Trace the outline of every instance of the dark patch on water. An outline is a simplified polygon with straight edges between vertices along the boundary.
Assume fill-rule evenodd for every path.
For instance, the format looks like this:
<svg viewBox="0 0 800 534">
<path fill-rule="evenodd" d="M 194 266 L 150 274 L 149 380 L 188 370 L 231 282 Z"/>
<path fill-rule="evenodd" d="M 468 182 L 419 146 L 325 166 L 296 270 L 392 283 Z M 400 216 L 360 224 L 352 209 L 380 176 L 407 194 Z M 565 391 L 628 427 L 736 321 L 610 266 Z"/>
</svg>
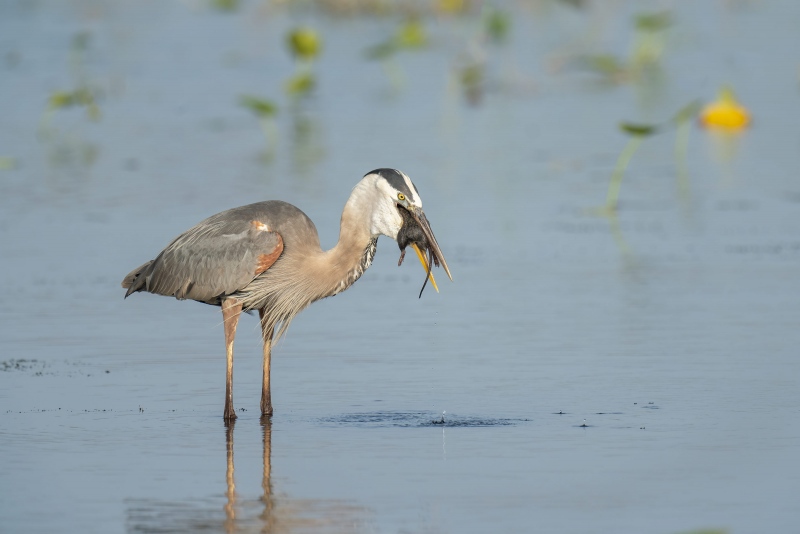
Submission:
<svg viewBox="0 0 800 534">
<path fill-rule="evenodd" d="M 369 412 L 345 414 L 320 419 L 324 424 L 349 425 L 364 427 L 401 427 L 405 428 L 434 427 L 479 427 L 510 426 L 529 421 L 528 419 L 497 418 L 448 414 L 444 415 L 433 412 Z"/>
<path fill-rule="evenodd" d="M 12 359 L 0 361 L 0 372 L 20 372 L 34 376 L 72 376 L 77 375 L 92 376 L 92 373 L 88 372 L 84 369 L 86 365 L 76 362 L 71 362 L 67 360 L 59 361 L 47 361 L 35 359 Z M 110 374 L 110 370 L 105 370 L 104 374 Z"/>
<path fill-rule="evenodd" d="M 63 410 L 59 407 L 55 408 L 34 408 L 26 410 L 6 410 L 4 414 L 14 414 L 12 413 L 23 414 L 48 413 L 54 412 L 71 413 L 96 413 L 113 412 L 114 410 L 110 408 L 106 409 L 99 408 L 87 409 L 77 409 L 79 410 L 67 409 Z M 127 411 L 119 411 L 116 413 L 133 413 L 129 410 Z"/>
<path fill-rule="evenodd" d="M 13 371 L 27 371 L 44 367 L 44 363 L 34 359 L 10 359 L 8 360 L 0 361 L 0 371 L 8 372 Z"/>
</svg>

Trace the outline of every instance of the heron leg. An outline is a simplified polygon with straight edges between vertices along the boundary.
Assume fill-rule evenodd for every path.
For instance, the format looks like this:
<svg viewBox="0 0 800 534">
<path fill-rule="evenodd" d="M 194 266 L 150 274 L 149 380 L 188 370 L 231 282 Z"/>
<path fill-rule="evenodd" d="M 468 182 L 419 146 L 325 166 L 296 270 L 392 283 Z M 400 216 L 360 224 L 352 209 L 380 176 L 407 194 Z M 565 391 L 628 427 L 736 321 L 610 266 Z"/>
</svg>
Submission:
<svg viewBox="0 0 800 534">
<path fill-rule="evenodd" d="M 261 323 L 263 343 L 263 372 L 262 389 L 261 404 L 260 404 L 262 416 L 272 416 L 273 410 L 271 402 L 270 381 L 270 372 L 271 350 L 274 328 L 273 326 L 268 326 L 266 318 L 266 309 L 263 308 L 258 310 Z"/>
<path fill-rule="evenodd" d="M 224 419 L 229 421 L 237 418 L 233 405 L 232 396 L 233 353 L 233 345 L 237 326 L 242 310 L 242 304 L 235 299 L 230 298 L 223 301 L 221 306 L 222 310 L 226 345 L 227 366 L 226 381 L 226 393 L 224 413 Z"/>
</svg>

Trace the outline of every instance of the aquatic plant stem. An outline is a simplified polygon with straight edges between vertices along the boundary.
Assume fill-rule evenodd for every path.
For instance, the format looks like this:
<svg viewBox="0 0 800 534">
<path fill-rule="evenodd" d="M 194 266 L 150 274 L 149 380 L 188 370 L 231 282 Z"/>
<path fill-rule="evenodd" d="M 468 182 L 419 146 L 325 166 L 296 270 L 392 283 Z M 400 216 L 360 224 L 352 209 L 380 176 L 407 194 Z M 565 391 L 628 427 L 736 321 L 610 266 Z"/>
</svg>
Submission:
<svg viewBox="0 0 800 534">
<path fill-rule="evenodd" d="M 267 159 L 271 159 L 277 145 L 278 137 L 278 131 L 274 119 L 268 116 L 264 116 L 259 119 L 260 126 L 265 137 L 266 145 L 266 150 L 265 155 Z"/>
<path fill-rule="evenodd" d="M 687 202 L 690 196 L 690 189 L 687 158 L 690 128 L 690 122 L 686 120 L 679 123 L 676 131 L 675 156 L 677 171 L 677 183 L 679 196 L 682 201 Z"/>
<path fill-rule="evenodd" d="M 643 135 L 633 135 L 623 150 L 618 159 L 610 181 L 605 208 L 606 211 L 614 212 L 617 210 L 620 190 L 624 173 L 633 155 L 639 147 L 645 136 Z"/>
<path fill-rule="evenodd" d="M 608 221 L 612 237 L 620 253 L 623 260 L 626 265 L 632 265 L 635 259 L 632 251 L 625 238 L 620 225 L 618 215 L 615 211 L 608 211 L 604 216 Z"/>
</svg>

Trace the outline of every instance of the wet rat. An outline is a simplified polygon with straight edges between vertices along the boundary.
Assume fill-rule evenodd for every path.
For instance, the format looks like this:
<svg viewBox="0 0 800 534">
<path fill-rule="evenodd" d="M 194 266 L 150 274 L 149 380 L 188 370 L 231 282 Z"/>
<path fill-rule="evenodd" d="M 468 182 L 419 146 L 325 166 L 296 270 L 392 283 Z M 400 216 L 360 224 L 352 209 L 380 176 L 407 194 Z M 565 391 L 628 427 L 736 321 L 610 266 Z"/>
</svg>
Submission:
<svg viewBox="0 0 800 534">
<path fill-rule="evenodd" d="M 427 261 L 428 265 L 425 279 L 419 295 L 420 297 L 426 285 L 431 273 L 431 269 L 434 264 L 438 267 L 440 263 L 434 254 L 422 229 L 411 214 L 407 210 L 402 208 L 397 208 L 403 220 L 403 223 L 396 239 L 401 252 L 398 262 L 399 267 L 404 259 L 406 247 L 413 244 L 417 246 L 422 253 L 427 253 Z"/>
</svg>

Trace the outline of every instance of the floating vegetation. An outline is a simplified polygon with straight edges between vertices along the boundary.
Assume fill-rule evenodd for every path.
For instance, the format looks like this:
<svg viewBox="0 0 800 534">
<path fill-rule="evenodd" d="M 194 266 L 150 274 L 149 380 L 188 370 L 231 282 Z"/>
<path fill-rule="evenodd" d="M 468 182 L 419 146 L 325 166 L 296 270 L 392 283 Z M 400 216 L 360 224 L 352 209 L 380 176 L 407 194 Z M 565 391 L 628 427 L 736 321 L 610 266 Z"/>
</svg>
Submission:
<svg viewBox="0 0 800 534">
<path fill-rule="evenodd" d="M 321 50 L 321 41 L 317 32 L 311 28 L 305 27 L 292 29 L 287 37 L 287 44 L 292 55 L 299 59 L 309 61 L 315 59 L 319 54 Z"/>
<path fill-rule="evenodd" d="M 277 105 L 271 101 L 263 98 L 249 95 L 242 95 L 239 100 L 239 102 L 242 106 L 247 108 L 255 114 L 261 119 L 272 118 L 277 112 Z"/>
<path fill-rule="evenodd" d="M 464 94 L 468 102 L 474 105 L 480 103 L 481 99 L 483 95 L 486 81 L 486 66 L 484 61 L 475 61 L 466 65 L 458 70 L 458 80 L 464 92 Z"/>
<path fill-rule="evenodd" d="M 479 30 L 468 42 L 462 55 L 461 64 L 455 68 L 455 78 L 465 97 L 467 102 L 472 105 L 479 105 L 485 93 L 490 84 L 489 77 L 490 67 L 491 45 L 499 46 L 505 43 L 509 35 L 511 24 L 511 19 L 507 12 L 496 8 L 487 6 L 482 13 Z"/>
<path fill-rule="evenodd" d="M 53 113 L 59 110 L 76 107 L 81 107 L 85 108 L 87 116 L 91 121 L 98 121 L 101 117 L 99 102 L 103 92 L 94 84 L 90 82 L 84 70 L 85 56 L 90 44 L 90 34 L 86 32 L 79 32 L 73 37 L 70 52 L 71 63 L 73 76 L 76 80 L 74 89 L 55 91 L 50 95 L 42 122 L 43 128 L 48 128 Z"/>
<path fill-rule="evenodd" d="M 616 56 L 612 54 L 598 54 L 594 55 L 588 55 L 580 57 L 577 62 L 578 66 L 587 70 L 592 71 L 604 77 L 604 79 L 615 84 L 622 83 L 629 80 L 629 70 L 627 64 Z"/>
<path fill-rule="evenodd" d="M 11 170 L 17 167 L 17 162 L 15 158 L 8 156 L 0 156 L 0 170 Z"/>
<path fill-rule="evenodd" d="M 662 58 L 666 42 L 666 32 L 672 25 L 672 15 L 667 11 L 637 15 L 634 19 L 635 36 L 631 57 L 632 63 L 638 68 L 648 65 L 657 64 Z"/>
<path fill-rule="evenodd" d="M 287 45 L 290 52 L 296 60 L 296 67 L 295 72 L 284 84 L 285 91 L 291 96 L 297 97 L 310 94 L 316 86 L 316 79 L 313 69 L 313 63 L 320 53 L 322 48 L 320 35 L 314 30 L 306 27 L 292 29 L 287 36 Z"/>
<path fill-rule="evenodd" d="M 461 16 L 480 12 L 483 3 L 475 0 L 424 0 L 411 2 L 407 0 L 312 0 L 304 3 L 329 14 L 343 17 L 364 16 L 391 16 L 395 15 L 408 16 L 435 16 L 439 17 L 454 16 Z M 288 0 L 283 0 L 283 4 L 292 4 Z"/>
<path fill-rule="evenodd" d="M 469 3 L 464 0 L 437 0 L 436 5 L 435 3 L 436 11 L 440 14 L 460 14 L 464 12 L 468 9 Z"/>
<path fill-rule="evenodd" d="M 308 27 L 295 27 L 286 34 L 285 43 L 288 51 L 295 60 L 295 71 L 283 84 L 284 93 L 290 97 L 290 101 L 285 107 L 291 120 L 292 129 L 289 133 L 289 139 L 293 146 L 297 161 L 314 162 L 320 159 L 321 152 L 316 147 L 309 149 L 312 144 L 308 140 L 315 138 L 318 124 L 307 115 L 305 96 L 310 96 L 317 85 L 317 79 L 314 70 L 314 65 L 322 50 L 322 39 L 317 31 Z M 267 149 L 263 159 L 268 162 L 273 158 L 278 138 L 278 130 L 275 120 L 279 107 L 273 100 L 253 95 L 241 95 L 238 100 L 239 104 L 252 112 L 258 119 L 265 136 Z"/>
<path fill-rule="evenodd" d="M 483 15 L 483 24 L 484 30 L 488 38 L 491 42 L 499 44 L 506 41 L 511 27 L 511 18 L 506 12 L 496 8 L 487 6 L 484 10 Z"/>
<path fill-rule="evenodd" d="M 242 95 L 239 99 L 240 105 L 250 110 L 258 119 L 262 130 L 265 136 L 267 151 L 267 156 L 271 155 L 277 143 L 278 133 L 274 118 L 278 111 L 277 105 L 270 100 L 264 98 L 251 95 Z"/>
<path fill-rule="evenodd" d="M 419 18 L 414 17 L 404 21 L 398 28 L 392 36 L 385 41 L 372 46 L 368 47 L 366 51 L 366 57 L 370 59 L 383 60 L 388 59 L 400 51 L 417 50 L 421 49 L 427 46 L 429 41 L 424 25 Z"/>
<path fill-rule="evenodd" d="M 87 75 L 85 64 L 87 55 L 91 42 L 91 34 L 87 32 L 80 32 L 73 35 L 69 52 L 70 72 L 73 79 L 73 88 L 55 91 L 49 95 L 43 110 L 37 134 L 39 139 L 46 145 L 49 166 L 58 170 L 51 179 L 54 187 L 74 187 L 76 180 L 87 178 L 87 170 L 98 160 L 99 150 L 95 144 L 86 140 L 82 134 L 82 124 L 75 124 L 74 115 L 64 112 L 71 109 L 83 109 L 90 122 L 98 122 L 101 118 L 100 102 L 104 93 L 100 86 Z M 57 119 L 61 122 L 73 121 L 61 129 L 53 125 Z"/>
<path fill-rule="evenodd" d="M 288 79 L 284 86 L 287 93 L 294 96 L 299 96 L 309 94 L 316 86 L 316 76 L 311 72 L 299 72 Z"/>
<path fill-rule="evenodd" d="M 71 91 L 57 91 L 51 94 L 48 100 L 48 111 L 52 112 L 61 109 L 73 107 L 85 107 L 88 118 L 93 121 L 99 120 L 101 115 L 96 91 L 87 86 L 81 86 Z"/>
<path fill-rule="evenodd" d="M 398 29 L 395 35 L 394 41 L 399 48 L 404 49 L 419 49 L 425 47 L 428 43 L 428 36 L 423 23 L 420 18 L 414 17 L 405 21 Z"/>
<path fill-rule="evenodd" d="M 216 9 L 222 11 L 234 11 L 239 8 L 241 3 L 240 0 L 211 0 L 211 6 Z"/>
<path fill-rule="evenodd" d="M 597 211 L 603 216 L 617 212 L 621 186 L 624 174 L 633 156 L 646 138 L 666 130 L 669 126 L 677 126 L 677 136 L 675 154 L 679 179 L 679 188 L 687 188 L 688 184 L 683 181 L 688 180 L 686 168 L 686 153 L 688 149 L 688 128 L 692 118 L 696 116 L 699 109 L 699 103 L 694 101 L 679 109 L 665 124 L 643 124 L 624 122 L 619 124 L 619 129 L 631 137 L 617 160 L 609 184 L 605 205 Z"/>
<path fill-rule="evenodd" d="M 390 82 L 393 92 L 398 92 L 404 85 L 404 74 L 394 60 L 397 54 L 404 51 L 416 51 L 426 48 L 429 44 L 429 39 L 424 25 L 419 17 L 414 16 L 404 20 L 392 35 L 384 41 L 366 48 L 364 54 L 367 59 L 381 61 L 385 73 Z"/>
<path fill-rule="evenodd" d="M 635 16 L 633 21 L 634 33 L 633 44 L 627 58 L 621 58 L 613 54 L 606 53 L 585 55 L 577 58 L 577 66 L 600 75 L 607 82 L 617 84 L 646 80 L 659 77 L 660 64 L 666 45 L 666 33 L 672 24 L 672 15 L 667 11 L 649 14 L 642 14 Z"/>
</svg>

